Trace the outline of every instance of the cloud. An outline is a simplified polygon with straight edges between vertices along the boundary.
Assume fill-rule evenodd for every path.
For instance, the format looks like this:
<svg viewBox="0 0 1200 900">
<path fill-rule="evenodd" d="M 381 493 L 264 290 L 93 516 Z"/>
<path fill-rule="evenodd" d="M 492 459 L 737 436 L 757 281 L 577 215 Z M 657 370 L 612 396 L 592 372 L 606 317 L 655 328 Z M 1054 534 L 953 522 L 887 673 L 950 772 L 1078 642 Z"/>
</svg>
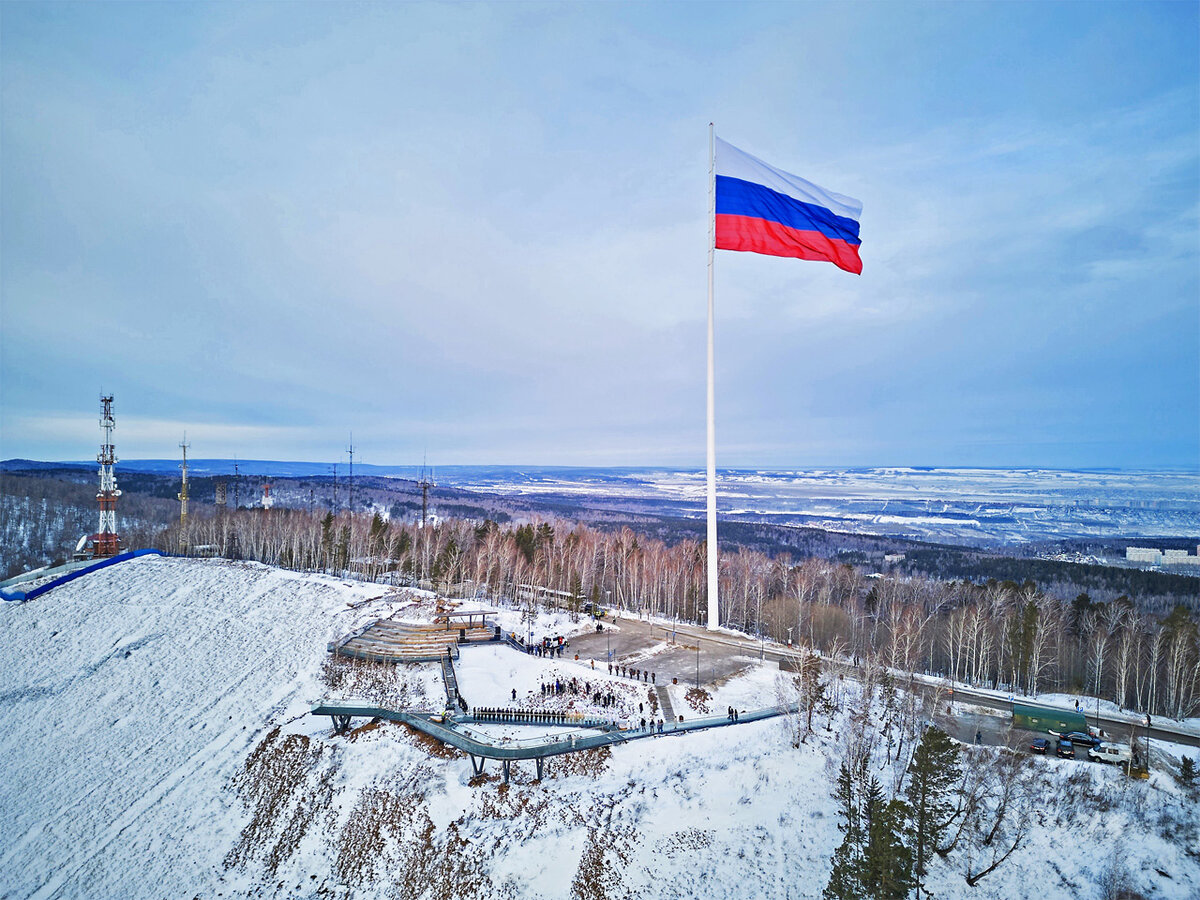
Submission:
<svg viewBox="0 0 1200 900">
<path fill-rule="evenodd" d="M 716 118 L 723 136 L 782 167 L 864 200 L 864 276 L 787 260 L 721 252 L 716 266 L 721 449 L 739 462 L 783 465 L 806 461 L 947 462 L 977 446 L 1014 447 L 1031 427 L 1061 435 L 1060 462 L 1110 431 L 1075 410 L 1102 411 L 1130 435 L 1122 459 L 1136 459 L 1140 394 L 1175 392 L 1187 403 L 1198 393 L 1195 334 L 1165 324 L 1196 313 L 1197 126 L 1194 48 L 1177 43 L 1181 12 L 1051 9 L 1001 15 L 991 8 L 851 8 L 811 4 L 717 9 L 700 18 L 679 7 L 380 6 L 287 10 L 274 6 L 63 9 L 51 16 L 6 12 L 2 167 L 4 228 L 0 402 L 5 420 L 35 421 L 46 408 L 90 421 L 97 383 L 117 393 L 121 408 L 148 421 L 228 423 L 214 441 L 277 446 L 261 455 L 335 458 L 352 429 L 379 462 L 411 461 L 430 445 L 459 462 L 699 462 L 702 458 L 707 187 L 705 123 Z M 1196 425 L 1182 420 L 1167 425 L 1173 461 L 1192 453 Z M 1095 70 L 1127 33 L 1141 41 L 1110 74 Z"/>
</svg>

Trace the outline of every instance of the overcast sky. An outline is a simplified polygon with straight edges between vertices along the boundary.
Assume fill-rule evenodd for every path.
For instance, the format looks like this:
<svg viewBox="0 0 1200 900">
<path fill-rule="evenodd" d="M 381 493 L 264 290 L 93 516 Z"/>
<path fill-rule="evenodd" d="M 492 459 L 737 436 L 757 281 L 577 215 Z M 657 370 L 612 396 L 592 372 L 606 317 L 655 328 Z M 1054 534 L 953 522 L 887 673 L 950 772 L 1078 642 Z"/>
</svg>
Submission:
<svg viewBox="0 0 1200 900">
<path fill-rule="evenodd" d="M 456 464 L 704 465 L 708 121 L 727 142 L 863 204 L 861 277 L 825 264 L 719 251 L 716 259 L 718 464 L 722 466 L 889 465 L 1200 467 L 1200 26 L 1197 3 L 407 4 L 2 3 L 0 7 L 2 265 L 0 287 L 0 458 L 81 459 L 96 454 L 100 390 L 114 393 L 119 457 L 174 457 L 185 429 L 194 456 L 342 461 L 352 431 L 359 462 Z"/>
</svg>

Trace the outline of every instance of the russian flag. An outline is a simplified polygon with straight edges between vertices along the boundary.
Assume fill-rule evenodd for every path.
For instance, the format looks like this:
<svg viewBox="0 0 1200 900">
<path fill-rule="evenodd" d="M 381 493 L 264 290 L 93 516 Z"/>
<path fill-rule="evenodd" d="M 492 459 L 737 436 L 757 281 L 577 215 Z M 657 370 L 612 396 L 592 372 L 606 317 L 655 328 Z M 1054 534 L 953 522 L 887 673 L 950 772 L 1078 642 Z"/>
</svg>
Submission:
<svg viewBox="0 0 1200 900">
<path fill-rule="evenodd" d="M 810 260 L 829 261 L 846 271 L 861 275 L 859 227 L 862 205 L 859 201 L 824 189 L 804 179 L 775 168 L 720 139 L 715 137 L 715 248 Z"/>
</svg>

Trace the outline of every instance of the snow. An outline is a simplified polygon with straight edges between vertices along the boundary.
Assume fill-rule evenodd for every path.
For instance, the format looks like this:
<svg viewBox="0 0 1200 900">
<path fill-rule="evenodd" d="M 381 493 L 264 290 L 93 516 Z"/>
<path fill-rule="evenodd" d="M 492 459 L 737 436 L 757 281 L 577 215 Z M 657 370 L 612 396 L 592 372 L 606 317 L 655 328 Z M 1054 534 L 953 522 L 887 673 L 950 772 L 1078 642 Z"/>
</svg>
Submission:
<svg viewBox="0 0 1200 900">
<path fill-rule="evenodd" d="M 501 787 L 493 761 L 485 782 L 472 784 L 470 765 L 398 725 L 357 721 L 350 736 L 333 736 L 327 719 L 306 715 L 309 701 L 333 693 L 329 678 L 344 678 L 345 697 L 364 686 L 366 675 L 329 667 L 325 644 L 413 602 L 378 587 L 224 561 L 144 558 L 87 576 L 29 603 L 0 607 L 0 697 L 8 702 L 0 741 L 6 772 L 0 787 L 0 897 L 468 897 L 561 898 L 576 896 L 819 898 L 840 833 L 831 787 L 842 752 L 843 719 L 795 749 L 782 719 L 638 740 L 611 750 L 551 759 L 543 782 L 535 783 L 532 762 L 514 765 L 512 785 Z M 1098 882 L 1118 852 L 1136 889 L 1149 898 L 1194 898 L 1200 888 L 1200 863 L 1194 854 L 1197 811 L 1185 805 L 1173 780 L 1161 771 L 1143 784 L 1099 764 L 1028 758 L 1028 766 L 1061 786 L 1047 796 L 1040 823 L 1009 861 L 968 893 L 976 898 L 1100 897 Z M 540 659 L 496 645 L 464 648 L 456 668 L 460 687 L 472 704 L 501 705 L 542 703 L 538 683 L 555 676 L 613 685 L 628 705 L 649 687 L 596 672 L 585 661 Z M 752 661 L 742 673 L 711 689 L 714 711 L 774 705 L 776 671 Z M 407 696 L 441 696 L 436 666 L 388 668 L 382 690 Z M 962 896 L 969 891 L 954 865 L 937 860 L 928 879 L 933 896 Z M 540 732 L 478 724 L 485 732 L 518 740 Z M 570 620 L 549 618 L 537 630 L 567 634 Z M 579 696 L 559 695 L 546 702 L 583 702 Z"/>
<path fill-rule="evenodd" d="M 917 673 L 911 677 L 928 684 L 945 685 L 1004 700 L 1013 699 L 1019 702 L 1071 709 L 1076 701 L 1084 700 L 1080 711 L 1094 718 L 1098 702 L 1100 712 L 1103 716 L 1136 725 L 1143 724 L 1146 713 L 1122 709 L 1112 701 L 1061 693 L 1040 693 L 1033 696 L 959 682 L 952 682 L 948 679 Z M 1185 734 L 1200 736 L 1200 717 L 1177 719 L 1156 716 L 1151 723 Z M 910 673 L 897 673 L 908 679 Z"/>
<path fill-rule="evenodd" d="M 475 647 L 463 647 L 454 668 L 461 694 L 471 706 L 569 711 L 610 720 L 625 720 L 642 714 L 637 708 L 638 703 L 648 703 L 649 685 L 608 675 L 607 670 L 593 669 L 590 660 L 553 659 L 520 653 L 505 645 L 488 644 Z M 573 680 L 579 685 L 579 692 L 543 696 L 540 687 L 542 683 L 552 684 L 557 680 L 567 683 Z M 605 707 L 592 703 L 592 695 L 598 692 L 615 694 L 616 706 Z M 512 690 L 517 690 L 517 699 L 513 701 Z"/>
</svg>

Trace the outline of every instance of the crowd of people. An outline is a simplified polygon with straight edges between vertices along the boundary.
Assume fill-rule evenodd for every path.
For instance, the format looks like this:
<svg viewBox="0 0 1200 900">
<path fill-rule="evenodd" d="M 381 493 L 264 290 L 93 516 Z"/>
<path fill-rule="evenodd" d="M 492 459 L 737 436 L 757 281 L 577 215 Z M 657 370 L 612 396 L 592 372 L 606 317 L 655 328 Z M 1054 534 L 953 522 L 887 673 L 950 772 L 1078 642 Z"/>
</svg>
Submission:
<svg viewBox="0 0 1200 900">
<path fill-rule="evenodd" d="M 494 708 L 472 708 L 471 715 L 478 722 L 491 722 L 541 724 L 577 724 L 589 719 L 579 712 L 559 710 Z"/>
<path fill-rule="evenodd" d="M 597 707 L 610 708 L 617 704 L 617 698 L 614 692 L 600 690 L 600 684 L 596 685 L 597 690 L 593 691 L 591 683 L 574 678 L 567 680 L 557 678 L 552 682 L 544 682 L 540 684 L 540 692 L 542 697 L 566 695 L 590 697 L 592 704 Z M 512 694 L 515 700 L 516 694 L 515 688 Z"/>
</svg>

